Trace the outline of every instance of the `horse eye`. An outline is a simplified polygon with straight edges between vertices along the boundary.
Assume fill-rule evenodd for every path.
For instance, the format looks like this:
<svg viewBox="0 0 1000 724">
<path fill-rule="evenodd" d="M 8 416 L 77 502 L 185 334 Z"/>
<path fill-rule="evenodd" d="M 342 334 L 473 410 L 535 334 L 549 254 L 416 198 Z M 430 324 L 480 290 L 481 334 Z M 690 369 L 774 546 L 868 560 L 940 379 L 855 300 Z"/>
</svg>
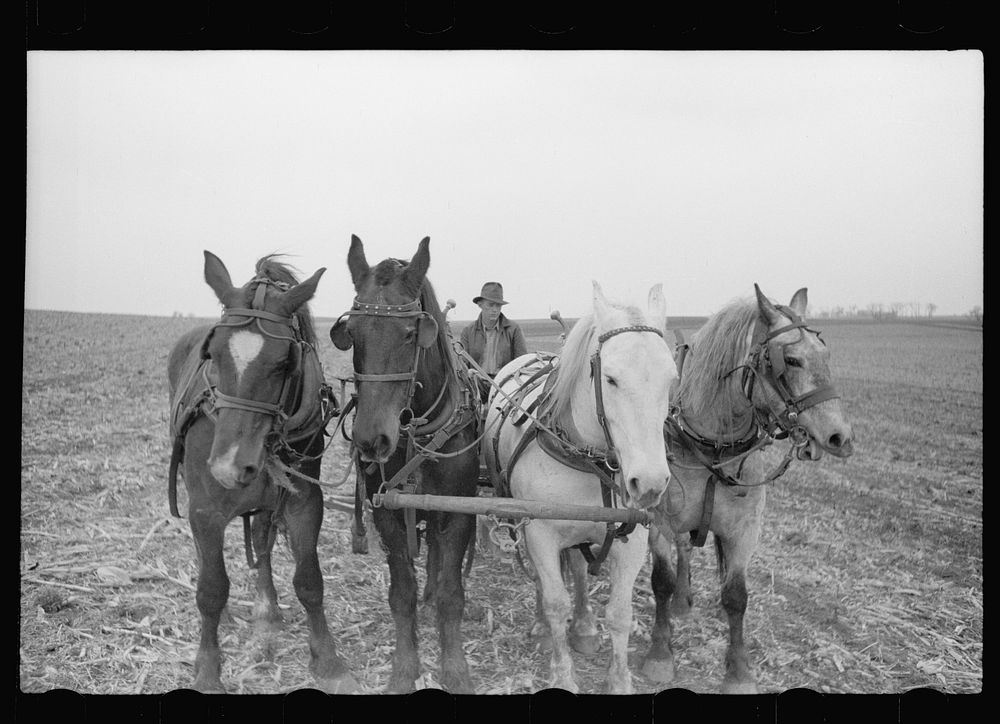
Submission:
<svg viewBox="0 0 1000 724">
<path fill-rule="evenodd" d="M 785 357 L 784 361 L 787 366 L 796 367 L 802 367 L 801 362 L 796 358 L 789 357 Z"/>
<path fill-rule="evenodd" d="M 609 385 L 615 387 L 619 386 L 618 385 L 617 380 L 614 378 L 610 376 L 606 376 L 606 380 Z"/>
</svg>

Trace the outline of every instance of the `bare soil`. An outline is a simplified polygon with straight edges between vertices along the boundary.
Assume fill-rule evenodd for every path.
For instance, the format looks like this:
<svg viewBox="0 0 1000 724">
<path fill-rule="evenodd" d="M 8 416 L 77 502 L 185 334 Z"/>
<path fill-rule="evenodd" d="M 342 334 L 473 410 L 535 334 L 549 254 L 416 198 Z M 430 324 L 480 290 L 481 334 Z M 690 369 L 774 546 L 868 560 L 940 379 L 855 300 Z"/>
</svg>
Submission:
<svg viewBox="0 0 1000 724">
<path fill-rule="evenodd" d="M 906 324 L 837 324 L 823 327 L 839 389 L 857 434 L 856 454 L 847 461 L 798 462 L 770 488 L 764 533 L 750 571 L 746 637 L 762 693 L 802 688 L 828 693 L 897 694 L 922 687 L 957 695 L 982 691 L 983 631 L 983 337 L 980 329 Z M 158 694 L 190 686 L 200 624 L 193 592 L 198 574 L 188 522 L 170 518 L 165 495 L 168 459 L 166 357 L 175 338 L 202 320 L 30 311 L 24 313 L 21 453 L 19 687 L 23 693 L 63 689 L 92 694 Z M 482 548 L 466 583 L 465 649 L 479 694 L 528 694 L 547 687 L 548 658 L 527 639 L 535 602 L 531 584 L 515 562 Z M 320 543 L 327 615 L 342 654 L 366 693 L 380 693 L 388 680 L 394 631 L 387 604 L 388 570 L 373 529 L 369 555 L 351 553 L 348 514 L 328 509 Z M 224 682 L 232 694 L 276 694 L 311 687 L 304 616 L 291 586 L 292 559 L 283 539 L 276 544 L 275 577 L 286 622 L 284 631 L 265 641 L 254 637 L 250 620 L 254 581 L 245 561 L 239 521 L 227 530 L 227 565 L 232 582 L 228 619 L 220 628 Z M 693 561 L 694 611 L 676 624 L 677 680 L 672 684 L 700 694 L 719 691 L 728 628 L 720 615 L 714 558 L 709 549 L 696 549 Z M 636 621 L 630 644 L 636 692 L 649 695 L 658 689 L 638 673 L 649 641 L 652 609 L 648 562 L 634 590 Z M 437 648 L 433 610 L 420 609 L 422 687 L 436 688 Z M 345 441 L 334 439 L 323 462 L 323 479 L 334 493 L 351 494 Z M 601 693 L 610 649 L 607 637 L 593 656 L 575 655 L 583 692 Z M 329 321 L 317 322 L 327 379 L 348 375 L 351 361 L 328 342 Z M 531 348 L 554 349 L 557 330 L 549 319 L 524 324 Z M 590 582 L 599 617 L 608 589 L 600 575 Z"/>
</svg>

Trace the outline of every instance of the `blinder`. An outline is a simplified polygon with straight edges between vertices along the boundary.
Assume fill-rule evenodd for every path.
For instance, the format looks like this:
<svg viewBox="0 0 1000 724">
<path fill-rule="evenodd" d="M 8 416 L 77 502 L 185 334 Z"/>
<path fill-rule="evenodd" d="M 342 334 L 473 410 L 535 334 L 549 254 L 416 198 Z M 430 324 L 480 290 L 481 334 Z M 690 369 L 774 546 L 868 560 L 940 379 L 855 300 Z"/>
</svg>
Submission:
<svg viewBox="0 0 1000 724">
<path fill-rule="evenodd" d="M 417 343 L 419 347 L 425 349 L 430 347 L 437 338 L 439 329 L 436 319 L 425 312 L 425 316 L 419 318 L 417 324 Z"/>
<path fill-rule="evenodd" d="M 336 348 L 343 351 L 349 350 L 353 345 L 353 340 L 347 327 L 348 320 L 348 316 L 342 316 L 333 326 L 330 330 L 330 338 Z"/>
<path fill-rule="evenodd" d="M 300 369 L 302 362 L 302 353 L 303 355 L 302 344 L 298 341 L 294 341 L 290 343 L 288 373 L 292 373 L 297 371 Z"/>
<path fill-rule="evenodd" d="M 751 368 L 747 368 L 744 374 L 744 390 L 749 399 L 752 394 L 752 385 L 759 372 L 771 372 L 762 376 L 780 396 L 785 405 L 785 410 L 776 417 L 782 428 L 794 438 L 802 438 L 797 421 L 798 415 L 805 410 L 827 400 L 840 398 L 832 384 L 828 384 L 817 387 L 801 395 L 794 395 L 786 378 L 787 368 L 784 355 L 784 348 L 795 342 L 779 343 L 775 338 L 786 332 L 797 329 L 801 339 L 805 331 L 813 332 L 819 339 L 819 333 L 809 328 L 806 323 L 791 308 L 776 304 L 776 308 L 793 322 L 771 332 L 763 328 L 755 335 L 758 351 L 752 356 L 758 357 L 751 370 L 756 374 L 750 374 Z"/>
<path fill-rule="evenodd" d="M 416 345 L 418 349 L 426 349 L 433 345 L 439 334 L 439 325 L 433 315 L 420 307 L 420 298 L 404 304 L 384 304 L 361 302 L 355 299 L 351 309 L 340 316 L 330 330 L 330 339 L 336 347 L 344 352 L 353 346 L 353 339 L 348 325 L 351 316 L 395 317 L 399 318 L 416 317 Z"/>
</svg>

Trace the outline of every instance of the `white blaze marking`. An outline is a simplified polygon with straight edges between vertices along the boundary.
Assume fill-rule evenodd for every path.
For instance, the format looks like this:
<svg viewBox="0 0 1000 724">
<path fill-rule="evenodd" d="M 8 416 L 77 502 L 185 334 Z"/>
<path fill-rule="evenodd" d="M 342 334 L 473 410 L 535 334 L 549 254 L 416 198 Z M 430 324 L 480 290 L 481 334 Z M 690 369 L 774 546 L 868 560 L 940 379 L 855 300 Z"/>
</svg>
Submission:
<svg viewBox="0 0 1000 724">
<path fill-rule="evenodd" d="M 264 342 L 262 335 L 242 329 L 231 336 L 229 342 L 229 351 L 235 364 L 237 376 L 237 382 L 252 361 L 256 358 L 263 346 Z"/>
<path fill-rule="evenodd" d="M 238 444 L 233 444 L 226 452 L 214 460 L 210 460 L 210 471 L 213 476 L 218 481 L 225 487 L 234 487 L 238 478 L 239 471 L 237 469 L 235 461 L 238 450 Z"/>
</svg>

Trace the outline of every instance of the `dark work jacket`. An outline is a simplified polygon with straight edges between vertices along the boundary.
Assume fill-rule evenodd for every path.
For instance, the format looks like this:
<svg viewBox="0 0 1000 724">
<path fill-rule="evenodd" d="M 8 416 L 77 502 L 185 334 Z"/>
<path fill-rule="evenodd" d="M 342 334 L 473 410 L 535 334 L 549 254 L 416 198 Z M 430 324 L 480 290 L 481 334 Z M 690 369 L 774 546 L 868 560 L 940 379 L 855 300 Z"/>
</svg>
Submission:
<svg viewBox="0 0 1000 724">
<path fill-rule="evenodd" d="M 518 324 L 508 319 L 501 313 L 497 322 L 500 336 L 497 342 L 497 360 L 498 370 L 515 358 L 527 353 L 526 345 L 523 333 Z M 460 340 L 463 347 L 478 364 L 482 363 L 485 350 L 486 338 L 481 315 L 462 330 Z"/>
</svg>

